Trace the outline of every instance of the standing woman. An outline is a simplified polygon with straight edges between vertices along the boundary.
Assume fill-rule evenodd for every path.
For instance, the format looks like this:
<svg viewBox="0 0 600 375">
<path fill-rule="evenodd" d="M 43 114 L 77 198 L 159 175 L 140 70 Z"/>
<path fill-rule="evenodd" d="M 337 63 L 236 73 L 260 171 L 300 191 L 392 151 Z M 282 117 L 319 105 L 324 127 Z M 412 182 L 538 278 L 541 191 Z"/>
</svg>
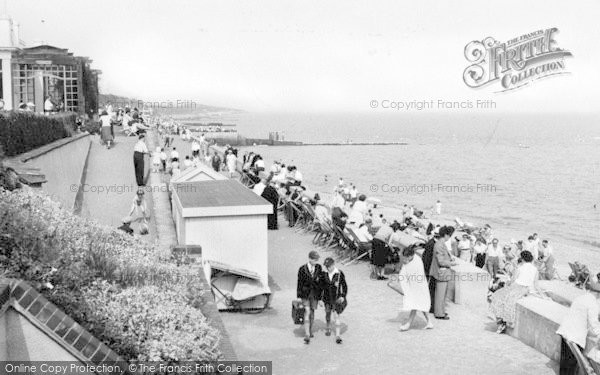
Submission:
<svg viewBox="0 0 600 375">
<path fill-rule="evenodd" d="M 144 141 L 145 135 L 140 133 L 139 138 L 134 147 L 134 167 L 136 178 L 136 182 L 138 186 L 145 186 L 144 179 L 144 155 L 150 154 Z"/>
<path fill-rule="evenodd" d="M 331 315 L 333 314 L 334 323 L 335 325 L 336 343 L 341 345 L 342 341 L 340 330 L 341 328 L 340 314 L 343 312 L 347 305 L 346 297 L 347 295 L 348 289 L 344 273 L 336 268 L 333 259 L 329 257 L 324 260 L 325 271 L 323 271 L 322 281 L 323 285 L 322 289 L 323 291 L 322 299 L 325 305 L 327 329 L 326 330 L 326 336 L 331 336 Z"/>
<path fill-rule="evenodd" d="M 483 269 L 485 265 L 486 261 L 486 256 L 487 244 L 484 238 L 477 238 L 474 248 L 475 258 L 475 266 Z"/>
<path fill-rule="evenodd" d="M 234 173 L 236 172 L 237 158 L 231 150 L 227 150 L 226 162 L 229 173 L 229 178 L 233 178 Z"/>
<path fill-rule="evenodd" d="M 415 245 L 412 245 L 402 250 L 402 267 L 398 277 L 404 296 L 402 310 L 406 311 L 410 311 L 409 320 L 400 327 L 400 331 L 407 331 L 415 318 L 417 312 L 422 312 L 425 318 L 427 324 L 424 329 L 432 329 L 433 325 L 428 313 L 431 307 L 431 301 L 428 281 L 425 275 L 423 262 L 419 256 L 415 256 Z"/>
<path fill-rule="evenodd" d="M 104 144 L 105 142 L 108 150 L 110 148 L 114 138 L 113 137 L 112 130 L 111 119 L 106 110 L 103 110 L 100 117 L 101 127 L 101 138 Z"/>
</svg>

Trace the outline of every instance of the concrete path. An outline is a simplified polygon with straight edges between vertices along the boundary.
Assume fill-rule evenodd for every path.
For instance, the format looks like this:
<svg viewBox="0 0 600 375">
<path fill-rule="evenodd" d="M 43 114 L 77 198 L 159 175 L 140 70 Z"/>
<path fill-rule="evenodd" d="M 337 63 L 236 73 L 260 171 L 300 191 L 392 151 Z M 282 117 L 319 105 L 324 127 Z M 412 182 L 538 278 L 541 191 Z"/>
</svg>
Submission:
<svg viewBox="0 0 600 375">
<path fill-rule="evenodd" d="M 450 321 L 434 320 L 434 330 L 422 330 L 425 321 L 420 319 L 408 332 L 399 332 L 398 328 L 407 317 L 407 313 L 399 313 L 401 295 L 389 288 L 384 281 L 370 280 L 367 263 L 362 262 L 341 268 L 345 273 L 349 284 L 348 307 L 343 316 L 342 345 L 335 344 L 335 339 L 324 335 L 325 320 L 323 308 L 316 311 L 316 335 L 309 345 L 303 344 L 303 328 L 293 325 L 291 314 L 291 301 L 295 299 L 297 268 L 307 260 L 307 253 L 314 248 L 311 243 L 312 236 L 292 233 L 280 216 L 281 230 L 269 232 L 269 270 L 272 281 L 273 296 L 270 310 L 257 315 L 222 313 L 222 317 L 240 360 L 273 360 L 274 374 L 361 374 L 366 373 L 389 374 L 395 373 L 426 374 L 455 374 L 464 373 L 493 374 L 553 374 L 557 372 L 557 364 L 534 349 L 509 336 L 495 334 L 495 323 L 484 314 L 468 311 L 465 307 L 449 303 Z M 322 260 L 330 254 L 321 252 Z"/>
<path fill-rule="evenodd" d="M 137 137 L 125 137 L 120 135 L 116 135 L 116 142 L 110 150 L 100 144 L 99 136 L 95 135 L 92 139 L 85 180 L 81 215 L 95 220 L 101 224 L 116 228 L 122 224 L 122 219 L 128 214 L 137 191 L 133 162 L 133 147 L 137 141 Z M 149 242 L 154 242 L 156 238 L 155 223 L 151 220 L 149 224 L 150 234 L 140 237 Z M 145 198 L 148 212 L 152 212 L 153 202 L 151 189 L 146 189 Z M 145 169 L 148 173 L 151 162 L 150 157 L 146 157 Z M 131 226 L 139 235 L 139 224 L 135 223 Z"/>
</svg>

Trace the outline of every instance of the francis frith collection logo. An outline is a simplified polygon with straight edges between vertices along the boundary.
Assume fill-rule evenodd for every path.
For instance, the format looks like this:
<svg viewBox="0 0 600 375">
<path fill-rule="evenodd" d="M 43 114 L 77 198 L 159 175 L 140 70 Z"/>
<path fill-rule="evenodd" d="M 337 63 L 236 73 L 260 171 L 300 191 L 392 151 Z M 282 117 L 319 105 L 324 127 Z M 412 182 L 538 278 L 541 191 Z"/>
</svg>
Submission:
<svg viewBox="0 0 600 375">
<path fill-rule="evenodd" d="M 512 39 L 506 42 L 502 43 L 491 37 L 486 38 L 480 41 L 473 41 L 466 45 L 464 52 L 466 59 L 472 64 L 464 70 L 463 79 L 466 85 L 472 88 L 478 88 L 497 83 L 500 87 L 497 92 L 507 91 L 522 87 L 540 79 L 568 73 L 565 63 L 565 58 L 573 56 L 570 51 L 558 47 L 555 37 L 558 32 L 558 28 L 549 28 L 535 31 Z"/>
</svg>

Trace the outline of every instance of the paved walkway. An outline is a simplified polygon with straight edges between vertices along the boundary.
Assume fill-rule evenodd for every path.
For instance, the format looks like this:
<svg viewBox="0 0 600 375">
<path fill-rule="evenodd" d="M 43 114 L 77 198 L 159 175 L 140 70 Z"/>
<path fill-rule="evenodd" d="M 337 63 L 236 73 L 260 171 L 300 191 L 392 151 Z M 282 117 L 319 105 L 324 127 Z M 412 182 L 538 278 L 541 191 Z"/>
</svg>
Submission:
<svg viewBox="0 0 600 375">
<path fill-rule="evenodd" d="M 137 189 L 133 164 L 133 147 L 137 141 L 137 137 L 126 137 L 117 135 L 116 142 L 110 150 L 100 144 L 99 136 L 95 134 L 92 138 L 92 143 L 88 161 L 86 179 L 84 185 L 83 201 L 81 215 L 95 220 L 101 224 L 116 228 L 122 224 L 123 217 L 127 216 L 132 205 Z M 140 237 L 147 241 L 154 242 L 156 238 L 155 224 L 151 219 L 149 223 L 150 234 Z M 148 211 L 152 213 L 153 203 L 151 191 L 147 190 L 145 196 Z M 151 162 L 150 157 L 146 157 L 145 166 L 148 173 Z M 139 235 L 139 224 L 135 223 L 131 226 Z M 114 132 L 118 132 L 118 126 Z"/>
<path fill-rule="evenodd" d="M 270 309 L 258 315 L 224 312 L 221 316 L 240 360 L 262 360 L 273 361 L 273 374 L 351 374 L 374 373 L 449 374 L 468 373 L 491 374 L 557 374 L 557 364 L 534 349 L 509 336 L 496 334 L 494 321 L 486 315 L 485 310 L 471 311 L 465 307 L 449 303 L 450 321 L 434 321 L 434 330 L 422 330 L 425 321 L 419 320 L 409 332 L 398 332 L 399 327 L 409 314 L 399 312 L 402 297 L 382 281 L 370 280 L 367 265 L 363 262 L 342 268 L 349 283 L 348 309 L 344 312 L 342 330 L 343 344 L 337 345 L 333 336 L 327 338 L 324 334 L 325 321 L 323 308 L 317 311 L 315 337 L 308 346 L 303 343 L 303 327 L 293 325 L 291 314 L 291 302 L 296 296 L 296 277 L 298 267 L 306 261 L 308 252 L 313 249 L 310 235 L 295 234 L 280 215 L 280 231 L 269 231 L 269 273 L 273 295 Z M 182 141 L 176 135 L 174 144 L 183 160 L 190 152 L 190 143 Z M 322 259 L 329 255 L 322 252 Z"/>
<path fill-rule="evenodd" d="M 295 297 L 297 268 L 306 261 L 308 252 L 313 248 L 310 235 L 294 234 L 280 217 L 281 230 L 269 232 L 269 270 L 272 281 L 273 296 L 270 310 L 257 315 L 221 313 L 240 360 L 273 360 L 274 374 L 353 374 L 372 373 L 451 374 L 468 373 L 491 374 L 555 374 L 558 365 L 534 349 L 509 336 L 495 334 L 495 323 L 484 314 L 468 311 L 465 307 L 449 303 L 450 321 L 434 321 L 434 330 L 422 330 L 425 320 L 419 320 L 408 332 L 399 332 L 398 327 L 408 314 L 399 312 L 402 296 L 387 286 L 386 282 L 369 279 L 368 265 L 363 262 L 341 268 L 345 273 L 349 284 L 348 307 L 343 316 L 343 344 L 337 345 L 332 337 L 324 336 L 324 310 L 320 307 L 316 314 L 316 334 L 310 345 L 303 344 L 303 328 L 293 325 L 291 315 L 291 302 Z"/>
</svg>

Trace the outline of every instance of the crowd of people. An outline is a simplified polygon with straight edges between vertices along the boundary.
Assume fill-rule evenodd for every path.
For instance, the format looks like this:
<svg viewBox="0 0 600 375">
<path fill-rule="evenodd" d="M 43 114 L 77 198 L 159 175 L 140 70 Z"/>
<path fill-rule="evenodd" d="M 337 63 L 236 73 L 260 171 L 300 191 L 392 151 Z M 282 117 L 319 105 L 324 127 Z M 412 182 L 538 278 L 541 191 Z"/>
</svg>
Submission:
<svg viewBox="0 0 600 375">
<path fill-rule="evenodd" d="M 556 274 L 553 250 L 548 239 L 541 239 L 535 232 L 525 240 L 513 240 L 501 245 L 489 224 L 479 228 L 456 219 L 456 227 L 436 225 L 420 209 L 405 204 L 395 220 L 376 213 L 377 202 L 360 193 L 354 184 L 347 184 L 341 177 L 335 187 L 330 201 L 326 202 L 317 194 L 308 192 L 301 173 L 296 166 L 277 161 L 267 170 L 262 155 L 247 151 L 238 159 L 239 150 L 226 145 L 223 158 L 217 151 L 209 152 L 209 143 L 203 135 L 196 137 L 189 130 L 175 123 L 157 121 L 152 125 L 157 126 L 163 145 L 150 154 L 144 140 L 145 128 L 135 127 L 139 139 L 134 148 L 134 162 L 137 184 L 143 188 L 144 155 L 152 155 L 153 172 L 164 172 L 176 177 L 182 170 L 203 162 L 213 167 L 215 171 L 226 171 L 230 178 L 240 175 L 255 192 L 272 203 L 274 209 L 268 218 L 268 229 L 278 229 L 277 211 L 283 206 L 289 226 L 294 226 L 300 214 L 282 203 L 302 201 L 313 208 L 315 224 L 332 225 L 345 232 L 354 234 L 371 263 L 372 278 L 386 281 L 386 266 L 391 263 L 399 265 L 398 278 L 404 296 L 401 310 L 409 312 L 408 319 L 400 325 L 400 331 L 408 330 L 417 316 L 423 315 L 426 329 L 433 328 L 432 319 L 449 320 L 445 304 L 452 273 L 451 268 L 460 261 L 470 263 L 487 271 L 492 281 L 488 298 L 491 312 L 497 317 L 498 333 L 503 333 L 515 323 L 517 301 L 528 294 L 546 298 L 538 286 L 538 280 L 555 278 Z M 333 258 L 326 258 L 322 266 L 318 264 L 319 253 L 311 250 L 308 262 L 298 269 L 297 296 L 305 307 L 304 316 L 304 343 L 309 344 L 314 335 L 313 327 L 315 311 L 319 306 L 324 306 L 326 325 L 325 335 L 329 336 L 334 330 L 336 343 L 341 344 L 341 315 L 347 305 L 348 286 L 345 275 L 335 264 Z M 599 331 L 597 299 L 586 293 L 574 301 L 558 332 L 563 339 L 563 351 L 561 361 L 561 373 L 571 368 L 576 361 L 572 351 L 585 347 L 583 331 Z M 144 191 L 140 189 L 134 198 L 130 212 L 119 229 L 132 234 L 131 222 L 142 222 L 141 233 L 147 233 L 148 214 L 144 198 Z M 183 140 L 191 142 L 191 155 L 186 155 L 182 162 L 172 139 L 176 133 Z M 144 123 L 135 109 L 122 115 L 129 123 L 128 116 Z M 438 199 L 431 214 L 441 215 L 441 203 Z M 114 122 L 102 120 L 102 116 L 111 117 L 106 110 L 101 117 L 103 127 Z M 102 131 L 103 140 L 109 141 L 108 132 Z M 415 240 L 411 245 L 406 243 L 406 235 Z M 583 316 L 596 318 L 583 323 Z M 573 343 L 578 346 L 571 350 Z"/>
</svg>

